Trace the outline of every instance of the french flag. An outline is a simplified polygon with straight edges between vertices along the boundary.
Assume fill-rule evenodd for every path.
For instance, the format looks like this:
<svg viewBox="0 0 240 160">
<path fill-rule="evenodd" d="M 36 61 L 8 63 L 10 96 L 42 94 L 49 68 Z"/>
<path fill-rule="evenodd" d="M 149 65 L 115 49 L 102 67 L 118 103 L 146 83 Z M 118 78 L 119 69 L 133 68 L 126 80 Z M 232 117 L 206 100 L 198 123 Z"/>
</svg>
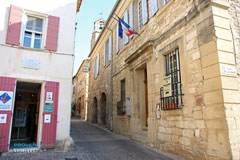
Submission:
<svg viewBox="0 0 240 160">
<path fill-rule="evenodd" d="M 123 37 L 123 32 L 129 37 L 132 35 L 136 34 L 139 35 L 137 32 L 133 31 L 129 25 L 119 17 L 118 16 L 118 20 L 119 24 L 118 22 L 118 27 L 119 31 L 118 29 L 119 36 L 122 40 Z"/>
</svg>

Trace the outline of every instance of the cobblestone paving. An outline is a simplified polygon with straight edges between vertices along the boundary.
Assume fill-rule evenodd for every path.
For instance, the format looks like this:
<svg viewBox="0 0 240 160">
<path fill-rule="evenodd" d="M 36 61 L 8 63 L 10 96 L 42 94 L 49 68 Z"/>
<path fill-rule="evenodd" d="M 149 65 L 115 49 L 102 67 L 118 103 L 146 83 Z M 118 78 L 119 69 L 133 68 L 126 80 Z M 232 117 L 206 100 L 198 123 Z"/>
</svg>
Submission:
<svg viewBox="0 0 240 160">
<path fill-rule="evenodd" d="M 165 154 L 164 155 L 159 153 L 137 144 L 131 141 L 127 138 L 121 136 L 110 132 L 106 130 L 96 126 L 83 121 L 77 120 L 72 120 L 71 127 L 71 135 L 74 140 L 75 144 L 75 149 L 69 152 L 57 151 L 51 151 L 35 153 L 15 153 L 11 155 L 7 155 L 0 157 L 1 160 L 167 160 L 180 159 L 175 156 L 171 156 L 171 158 Z"/>
</svg>

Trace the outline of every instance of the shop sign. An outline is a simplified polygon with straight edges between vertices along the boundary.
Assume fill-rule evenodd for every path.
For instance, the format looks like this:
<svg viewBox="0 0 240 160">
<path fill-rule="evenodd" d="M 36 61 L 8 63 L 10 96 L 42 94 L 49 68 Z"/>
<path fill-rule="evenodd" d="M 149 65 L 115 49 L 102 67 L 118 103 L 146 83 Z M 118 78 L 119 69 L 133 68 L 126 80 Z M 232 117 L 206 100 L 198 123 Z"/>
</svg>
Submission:
<svg viewBox="0 0 240 160">
<path fill-rule="evenodd" d="M 13 92 L 5 91 L 0 91 L 0 111 L 10 111 L 12 107 Z"/>
<path fill-rule="evenodd" d="M 7 114 L 0 114 L 0 124 L 5 124 L 7 121 Z"/>
</svg>

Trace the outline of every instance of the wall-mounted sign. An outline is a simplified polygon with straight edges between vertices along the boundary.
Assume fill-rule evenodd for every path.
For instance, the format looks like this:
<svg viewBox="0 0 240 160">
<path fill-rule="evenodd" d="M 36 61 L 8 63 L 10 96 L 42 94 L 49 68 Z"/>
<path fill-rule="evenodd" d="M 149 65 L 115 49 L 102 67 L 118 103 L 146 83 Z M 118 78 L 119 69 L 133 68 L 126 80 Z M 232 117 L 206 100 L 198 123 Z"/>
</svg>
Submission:
<svg viewBox="0 0 240 160">
<path fill-rule="evenodd" d="M 156 107 L 156 116 L 158 119 L 161 118 L 160 113 L 160 104 L 157 104 Z"/>
<path fill-rule="evenodd" d="M 22 66 L 23 68 L 38 69 L 40 68 L 40 61 L 38 60 L 23 58 L 22 59 Z"/>
<path fill-rule="evenodd" d="M 51 115 L 49 114 L 45 114 L 44 119 L 44 123 L 51 123 Z"/>
<path fill-rule="evenodd" d="M 164 97 L 168 97 L 172 96 L 172 88 L 171 79 L 172 81 L 171 75 L 164 77 L 163 89 L 164 91 Z"/>
<path fill-rule="evenodd" d="M 82 71 L 85 72 L 89 72 L 89 67 L 87 66 L 83 66 L 83 67 Z"/>
<path fill-rule="evenodd" d="M 226 75 L 235 76 L 237 73 L 236 67 L 234 66 L 224 66 L 222 67 L 223 71 L 223 74 Z"/>
<path fill-rule="evenodd" d="M 18 127 L 25 127 L 26 126 L 26 122 L 27 110 L 25 109 L 20 109 L 16 110 L 15 125 L 13 126 Z"/>
<path fill-rule="evenodd" d="M 52 101 L 53 99 L 53 92 L 46 92 L 46 101 Z"/>
<path fill-rule="evenodd" d="M 7 122 L 7 114 L 0 114 L 0 124 L 3 124 Z"/>
<path fill-rule="evenodd" d="M 53 101 L 45 101 L 45 111 L 48 112 L 52 112 L 53 110 Z"/>
<path fill-rule="evenodd" d="M 129 97 L 126 99 L 126 114 L 127 116 L 131 116 L 131 101 Z"/>
<path fill-rule="evenodd" d="M 13 96 L 13 92 L 5 91 L 0 91 L 0 111 L 8 111 L 12 109 L 12 102 Z"/>
</svg>

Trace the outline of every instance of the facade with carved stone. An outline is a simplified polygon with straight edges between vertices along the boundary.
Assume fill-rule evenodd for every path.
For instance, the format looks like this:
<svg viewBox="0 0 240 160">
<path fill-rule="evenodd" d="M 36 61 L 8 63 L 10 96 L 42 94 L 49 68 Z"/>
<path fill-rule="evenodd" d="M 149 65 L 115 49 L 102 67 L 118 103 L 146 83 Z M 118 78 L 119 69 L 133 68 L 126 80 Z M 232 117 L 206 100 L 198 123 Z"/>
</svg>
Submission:
<svg viewBox="0 0 240 160">
<path fill-rule="evenodd" d="M 89 101 L 88 120 L 105 126 L 113 131 L 129 137 L 137 142 L 156 148 L 182 155 L 190 159 L 240 159 L 240 108 L 240 98 L 239 27 L 239 0 L 192 0 L 188 1 L 182 0 L 130 0 L 124 1 L 118 0 L 106 22 L 105 27 L 92 49 L 89 56 L 91 60 L 90 73 Z M 119 16 L 138 32 L 140 36 L 118 38 L 118 22 L 112 18 L 115 14 Z"/>
</svg>

